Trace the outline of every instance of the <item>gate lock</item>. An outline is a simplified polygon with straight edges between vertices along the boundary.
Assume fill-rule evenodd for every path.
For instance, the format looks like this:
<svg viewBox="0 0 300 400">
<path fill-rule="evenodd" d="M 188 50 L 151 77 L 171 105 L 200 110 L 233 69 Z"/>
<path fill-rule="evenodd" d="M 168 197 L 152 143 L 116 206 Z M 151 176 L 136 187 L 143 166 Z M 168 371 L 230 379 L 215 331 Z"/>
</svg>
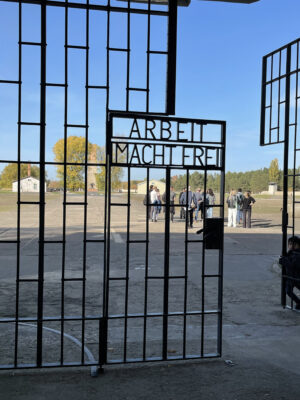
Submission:
<svg viewBox="0 0 300 400">
<path fill-rule="evenodd" d="M 199 234 L 203 233 L 203 241 L 205 249 L 222 249 L 223 247 L 223 235 L 224 219 L 222 218 L 209 218 L 205 220 L 204 224 L 204 228 L 200 229 L 195 233 Z"/>
</svg>

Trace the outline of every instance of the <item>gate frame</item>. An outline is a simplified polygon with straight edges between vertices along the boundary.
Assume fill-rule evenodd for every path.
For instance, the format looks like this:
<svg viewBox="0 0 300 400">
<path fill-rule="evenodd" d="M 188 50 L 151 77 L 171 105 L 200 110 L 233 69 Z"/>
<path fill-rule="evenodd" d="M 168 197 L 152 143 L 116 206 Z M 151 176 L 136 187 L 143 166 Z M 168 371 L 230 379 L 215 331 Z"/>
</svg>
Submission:
<svg viewBox="0 0 300 400">
<path fill-rule="evenodd" d="M 300 70 L 299 52 L 300 50 L 300 38 L 299 38 L 269 53 L 263 57 L 262 66 L 261 114 L 260 129 L 260 145 L 265 146 L 282 143 L 284 145 L 283 154 L 283 196 L 282 219 L 282 247 L 281 256 L 287 255 L 287 243 L 288 229 L 292 229 L 292 235 L 295 236 L 295 204 L 300 202 L 295 201 L 295 178 L 300 175 L 296 173 L 296 154 L 300 149 L 297 149 L 297 128 L 298 102 L 299 98 L 298 87 L 298 82 Z M 291 100 L 291 76 L 296 75 L 295 102 L 295 123 L 290 123 Z M 288 200 L 288 185 L 289 177 L 291 177 L 293 182 L 292 222 L 289 226 Z M 281 289 L 281 306 L 289 308 L 286 304 L 286 292 L 285 290 L 287 277 L 286 272 L 282 268 Z M 293 151 L 293 173 L 289 175 L 289 163 L 290 153 L 289 148 L 292 140 L 294 140 Z M 284 103 L 284 138 L 280 133 L 281 128 L 280 113 L 280 108 Z M 277 107 L 277 126 L 272 128 L 272 111 L 273 107 Z M 278 95 L 276 95 L 277 102 L 273 102 L 273 84 L 278 82 Z M 296 48 L 296 69 L 292 69 L 292 52 Z M 285 83 L 285 87 L 284 100 L 281 100 L 281 95 L 280 90 L 282 81 Z M 278 56 L 278 71 L 274 71 L 274 58 Z M 270 86 L 270 102 L 267 106 L 267 87 Z M 278 131 L 275 140 L 272 139 L 273 131 Z M 290 129 L 294 127 L 294 138 L 290 133 Z M 267 110 L 269 110 L 269 121 L 266 117 Z M 268 129 L 265 128 L 268 123 Z M 282 74 L 282 69 L 285 70 Z"/>
<path fill-rule="evenodd" d="M 113 111 L 109 111 L 109 115 L 107 127 L 107 153 L 106 157 L 108 165 L 106 182 L 107 198 L 107 233 L 106 268 L 105 303 L 103 321 L 103 345 L 105 349 L 105 356 L 102 364 L 113 364 L 177 360 L 211 358 L 221 357 L 222 353 L 223 276 L 224 240 L 224 222 L 225 168 L 226 132 L 226 121 L 168 117 L 155 114 Z M 219 221 L 220 245 L 219 249 L 218 275 L 206 275 L 205 270 L 205 253 L 211 244 L 208 237 L 212 234 L 211 228 L 215 230 L 215 226 L 209 226 L 204 212 L 203 228 L 196 233 L 203 233 L 203 239 L 193 240 L 188 240 L 188 218 L 185 219 L 185 259 L 186 267 L 185 277 L 187 281 L 187 247 L 189 242 L 197 242 L 202 243 L 202 310 L 198 312 L 187 312 L 185 299 L 185 310 L 182 314 L 185 319 L 187 315 L 201 315 L 201 355 L 186 355 L 185 348 L 185 334 L 183 334 L 183 357 L 168 357 L 167 351 L 168 335 L 168 317 L 173 315 L 168 313 L 168 287 L 170 278 L 169 273 L 169 249 L 170 223 L 169 202 L 161 206 L 166 208 L 165 229 L 164 235 L 165 241 L 164 257 L 165 261 L 164 270 L 164 310 L 162 316 L 164 320 L 163 325 L 162 357 L 149 358 L 145 357 L 145 338 L 143 343 L 144 349 L 142 359 L 126 360 L 126 338 L 124 342 L 125 350 L 123 360 L 107 362 L 107 342 L 108 338 L 107 325 L 109 319 L 108 306 L 110 255 L 110 219 L 111 197 L 110 172 L 114 166 L 128 168 L 128 189 L 130 185 L 130 168 L 147 168 L 147 199 L 149 194 L 149 171 L 152 167 L 166 170 L 166 198 L 169 199 L 171 182 L 170 175 L 170 170 L 182 170 L 187 176 L 186 186 L 189 187 L 189 170 L 203 171 L 204 175 L 204 190 L 206 194 L 207 171 L 220 171 L 220 203 L 214 207 L 221 208 L 220 218 L 213 218 Z M 177 165 L 167 166 L 151 164 L 151 165 L 123 163 L 113 163 L 112 159 L 113 153 L 112 148 L 113 138 L 113 117 L 180 122 L 195 122 L 204 125 L 219 125 L 221 130 L 220 142 L 206 141 L 202 147 L 209 147 L 209 143 L 216 144 L 222 152 L 220 168 L 210 166 L 202 167 L 191 165 Z M 204 331 L 205 325 L 204 318 L 206 314 L 218 314 L 217 339 L 217 353 L 204 354 Z M 205 278 L 210 277 L 218 278 L 218 310 L 204 311 L 204 298 Z M 127 220 L 127 268 L 129 268 L 128 252 L 129 227 L 128 216 L 130 212 L 130 191 L 128 191 L 127 205 L 128 209 Z M 158 143 L 165 144 L 166 140 L 141 140 L 136 142 L 132 139 L 131 144 L 145 144 Z M 146 228 L 147 238 L 145 242 L 149 242 L 149 223 L 147 217 Z M 150 315 L 146 311 L 138 317 L 144 318 L 144 323 Z M 176 204 L 173 206 L 179 209 L 182 205 Z M 122 317 L 126 321 L 128 317 L 125 313 Z M 178 146 L 188 142 L 177 142 Z M 124 303 L 128 303 L 128 292 Z M 149 205 L 147 202 L 146 211 L 147 215 Z M 121 137 L 115 137 L 116 143 Z M 148 254 L 148 244 L 145 252 Z M 201 146 L 201 142 L 195 144 Z"/>
</svg>

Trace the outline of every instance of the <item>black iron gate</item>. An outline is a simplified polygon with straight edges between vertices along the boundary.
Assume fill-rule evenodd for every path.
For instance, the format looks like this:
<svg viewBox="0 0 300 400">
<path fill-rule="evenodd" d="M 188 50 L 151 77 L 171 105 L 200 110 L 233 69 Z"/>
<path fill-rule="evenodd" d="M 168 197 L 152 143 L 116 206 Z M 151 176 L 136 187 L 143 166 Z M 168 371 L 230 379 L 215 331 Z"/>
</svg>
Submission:
<svg viewBox="0 0 300 400">
<path fill-rule="evenodd" d="M 277 144 L 283 144 L 284 148 L 283 167 L 283 196 L 282 219 L 282 255 L 286 255 L 287 251 L 287 235 L 295 236 L 299 232 L 300 201 L 296 197 L 296 189 L 299 185 L 300 171 L 299 156 L 300 152 L 299 123 L 299 118 L 298 107 L 300 96 L 299 82 L 300 64 L 299 48 L 300 44 L 300 38 L 270 53 L 263 58 L 262 83 L 261 121 L 260 140 L 261 146 Z M 283 270 L 282 281 L 282 290 L 281 301 L 283 306 L 286 307 L 286 294 L 285 290 L 286 282 L 286 277 Z"/>
<path fill-rule="evenodd" d="M 109 183 L 108 194 L 108 238 L 105 313 L 107 321 L 107 352 L 106 363 L 114 363 L 216 357 L 221 356 L 222 318 L 223 246 L 224 200 L 225 123 L 221 121 L 193 120 L 139 114 L 110 112 L 107 141 L 107 156 L 109 160 L 108 183 L 112 180 L 111 174 L 114 168 L 124 168 L 127 179 L 126 197 L 113 193 Z M 202 190 L 206 193 L 209 174 L 218 173 L 216 188 L 219 196 L 215 204 L 211 206 L 204 204 L 203 225 L 198 225 L 198 233 L 202 233 L 201 237 L 195 235 L 195 227 L 190 227 L 190 212 L 186 211 L 186 218 L 180 221 L 177 216 L 182 208 L 188 210 L 188 195 L 184 204 L 170 200 L 170 190 L 178 178 L 178 174 L 182 174 L 187 189 L 191 184 L 193 174 L 203 173 Z M 149 189 L 153 179 L 152 172 L 163 184 L 161 212 L 156 225 L 153 211 Z M 136 194 L 132 187 L 135 172 L 141 178 L 144 190 Z M 119 237 L 112 247 L 113 236 L 117 230 Z M 214 218 L 205 218 L 210 207 Z M 176 219 L 171 222 L 170 217 L 174 212 Z"/>
<path fill-rule="evenodd" d="M 14 176 L 13 193 L 2 192 L 6 207 L 1 215 L 0 249 L 2 306 L 0 310 L 0 368 L 27 368 L 88 365 L 96 366 L 111 362 L 217 356 L 221 354 L 223 232 L 220 228 L 223 218 L 225 126 L 223 122 L 196 120 L 192 122 L 196 137 L 182 142 L 182 163 L 169 160 L 162 163 L 163 156 L 156 153 L 157 160 L 151 164 L 133 162 L 148 155 L 146 150 L 158 144 L 144 143 L 144 150 L 134 150 L 134 157 L 124 162 L 113 160 L 110 144 L 115 141 L 110 135 L 106 143 L 105 128 L 110 109 L 128 112 L 137 111 L 159 115 L 175 114 L 177 8 L 174 0 L 167 4 L 122 2 L 118 0 L 56 1 L 31 0 L 19 1 L 5 0 L 1 2 L 0 52 L 7 55 L 0 62 L 1 134 L 0 162 L 1 171 Z M 196 172 L 201 174 L 204 192 L 208 187 L 209 178 L 219 196 L 213 208 L 216 218 L 204 220 L 205 235 L 196 240 L 184 222 L 180 232 L 172 232 L 169 214 L 170 206 L 167 200 L 164 206 L 166 218 L 164 223 L 157 222 L 158 232 L 152 233 L 148 220 L 130 230 L 135 209 L 131 204 L 130 185 L 141 177 L 134 169 L 143 170 L 147 185 L 156 177 L 166 180 L 166 197 L 169 198 L 169 184 L 182 173 L 187 187 Z M 128 181 L 127 199 L 113 191 L 115 168 L 126 169 Z M 132 277 L 130 269 L 133 246 L 138 246 L 135 262 L 140 262 L 140 247 L 144 246 L 145 262 L 134 266 L 135 271 L 144 273 L 144 279 Z M 156 246 L 161 257 L 155 265 L 163 265 L 163 271 L 152 275 L 149 257 L 156 253 L 150 249 L 152 234 Z M 125 269 L 114 270 L 113 256 L 124 251 Z M 60 182 L 49 193 L 44 190 L 49 178 L 54 181 L 54 170 Z M 141 293 L 144 299 L 130 299 L 132 280 L 137 284 L 136 294 Z M 125 223 L 119 227 L 112 220 L 112 214 L 126 217 Z M 181 271 L 170 272 L 170 265 L 180 265 Z M 212 226 L 221 232 L 212 241 Z M 111 212 L 116 206 L 127 212 L 118 214 Z M 151 300 L 161 295 L 162 307 L 159 299 L 151 306 Z M 130 307 L 143 304 L 142 311 Z M 175 204 L 177 216 L 182 205 Z M 173 149 L 170 140 L 164 149 Z M 173 155 L 175 160 L 179 157 L 178 148 Z M 136 72 L 141 64 L 142 77 Z M 116 26 L 123 34 L 116 36 Z M 148 214 L 143 206 L 143 219 Z M 113 299 L 113 284 L 117 287 Z M 182 299 L 181 308 L 175 304 Z M 7 37 L 8 26 L 12 33 Z M 140 344 L 143 350 L 135 351 Z M 11 190 L 11 185 L 2 188 Z M 115 142 L 121 143 L 122 136 Z"/>
</svg>

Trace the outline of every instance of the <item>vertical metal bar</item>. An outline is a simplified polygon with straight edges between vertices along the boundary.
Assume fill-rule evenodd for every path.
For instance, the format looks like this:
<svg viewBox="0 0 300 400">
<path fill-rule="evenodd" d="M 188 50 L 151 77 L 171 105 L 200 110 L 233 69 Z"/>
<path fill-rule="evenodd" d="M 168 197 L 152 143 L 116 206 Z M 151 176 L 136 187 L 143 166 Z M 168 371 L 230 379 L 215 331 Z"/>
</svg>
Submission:
<svg viewBox="0 0 300 400">
<path fill-rule="evenodd" d="M 265 83 L 267 78 L 267 61 L 266 57 L 263 58 L 262 73 L 262 79 L 261 96 L 261 100 L 260 121 L 260 144 L 262 147 L 265 143 L 265 125 L 266 121 L 265 120 L 266 116 L 265 111 L 266 113 L 266 91 L 267 87 Z"/>
<path fill-rule="evenodd" d="M 19 316 L 19 294 L 20 286 L 19 288 L 20 270 L 20 232 L 21 212 L 20 207 L 21 195 L 20 191 L 21 171 L 21 163 L 20 165 L 21 157 L 21 114 L 22 98 L 21 100 L 22 90 L 21 82 L 22 78 L 22 44 L 21 46 L 22 38 L 22 4 L 20 1 L 19 4 L 18 16 L 19 22 L 19 29 L 18 60 L 18 82 L 19 80 L 18 89 L 18 159 L 17 170 L 18 182 L 17 205 L 17 249 L 16 272 L 16 295 L 15 316 L 16 320 L 15 331 L 15 338 L 14 361 L 14 366 L 17 367 L 18 359 L 18 336 L 19 328 L 18 324 Z"/>
<path fill-rule="evenodd" d="M 39 202 L 40 200 L 39 209 L 39 253 L 38 276 L 38 310 L 37 333 L 37 366 L 42 366 L 42 351 L 43 329 L 43 304 L 44 282 L 44 251 L 45 217 L 45 134 L 46 112 L 46 6 L 43 2 L 41 5 L 41 75 L 40 82 L 41 80 L 40 99 L 40 158 L 39 162 L 40 166 L 40 191 Z"/>
<path fill-rule="evenodd" d="M 130 258 L 129 260 L 130 254 L 130 242 L 129 244 L 130 238 L 130 182 L 131 176 L 130 171 L 130 167 L 128 167 L 128 182 L 127 205 L 127 218 L 126 251 L 126 272 L 125 295 L 125 314 L 124 337 L 124 350 L 123 361 L 126 362 L 127 354 L 127 338 L 128 318 L 128 302 L 129 280 L 129 266 Z"/>
<path fill-rule="evenodd" d="M 150 91 L 149 93 L 150 77 L 150 36 L 151 22 L 151 18 L 150 9 L 151 5 L 150 0 L 148 0 L 148 4 L 147 25 L 147 63 L 146 82 L 146 86 L 147 90 L 146 95 L 146 111 L 148 114 L 149 110 L 149 97 Z"/>
<path fill-rule="evenodd" d="M 169 292 L 169 257 L 170 235 L 170 168 L 166 167 L 166 194 L 165 217 L 165 227 L 164 250 L 164 291 L 163 314 L 163 360 L 166 360 L 168 355 L 167 353 L 168 341 L 168 314 Z"/>
<path fill-rule="evenodd" d="M 296 202 L 295 196 L 296 178 L 295 173 L 296 175 L 297 149 L 297 136 L 298 122 L 297 124 L 298 118 L 298 90 L 299 72 L 296 72 L 296 76 L 295 103 L 295 125 L 294 130 L 295 128 L 294 143 L 294 147 L 293 178 L 293 194 L 292 215 L 292 234 L 294 237 L 295 233 L 295 200 Z M 299 69 L 299 41 L 297 44 L 297 65 L 296 69 Z"/>
<path fill-rule="evenodd" d="M 183 325 L 184 323 L 183 330 L 183 358 L 187 357 L 186 356 L 186 322 L 187 302 L 187 293 L 188 273 L 188 238 L 187 225 L 188 217 L 186 216 L 185 237 L 185 246 L 184 263 L 185 267 L 184 294 L 184 318 Z M 187 201 L 188 199 L 188 193 L 189 177 L 187 177 Z M 186 213 L 188 213 L 187 209 L 189 208 L 186 205 Z M 186 173 L 188 174 L 187 170 Z"/>
<path fill-rule="evenodd" d="M 149 252 L 149 208 L 151 213 L 151 211 L 149 201 L 149 169 L 147 166 L 147 187 L 146 192 L 147 196 L 146 211 L 146 238 L 145 261 L 145 276 L 144 281 L 145 279 L 144 286 L 144 314 L 143 337 L 143 360 L 147 359 L 146 358 L 146 353 L 147 335 L 146 337 L 147 329 L 147 316 L 146 318 L 147 312 L 148 290 L 148 286 Z"/>
<path fill-rule="evenodd" d="M 285 105 L 285 128 L 284 151 L 284 166 L 283 171 L 284 175 L 283 180 L 283 200 L 282 223 L 282 255 L 286 255 L 287 247 L 287 237 L 288 215 L 288 172 L 289 150 L 289 135 L 290 99 L 290 81 L 291 59 L 291 47 L 290 44 L 287 48 L 286 71 L 286 82 Z M 286 305 L 286 295 L 285 291 L 286 279 L 282 276 L 281 299 L 281 303 L 283 307 Z"/>
<path fill-rule="evenodd" d="M 127 22 L 127 65 L 126 84 L 126 111 L 129 111 L 129 97 L 130 77 L 130 0 L 128 0 Z"/>
<path fill-rule="evenodd" d="M 277 110 L 277 142 L 279 142 L 280 138 L 280 105 L 281 87 L 281 81 L 280 77 L 281 65 L 282 58 L 281 60 L 281 50 L 279 53 L 279 69 L 278 74 L 279 78 L 278 83 L 278 93 Z"/>
<path fill-rule="evenodd" d="M 273 54 L 271 57 L 271 75 L 270 92 L 270 107 L 269 124 L 269 143 L 273 142 L 272 141 L 272 120 L 273 102 L 273 81 L 272 83 L 273 77 Z"/>
<path fill-rule="evenodd" d="M 202 313 L 201 316 L 201 357 L 205 356 L 204 355 L 204 345 L 205 323 L 205 314 L 204 316 L 205 310 L 205 244 L 206 222 L 206 206 L 205 202 L 206 198 L 207 182 L 207 172 L 205 169 L 204 174 L 204 189 L 203 210 L 203 234 L 202 255 L 202 272 L 201 270 L 202 277 L 202 281 L 201 302 Z"/>
<path fill-rule="evenodd" d="M 177 39 L 177 0 L 169 1 L 168 42 L 168 51 L 167 74 L 167 82 L 166 105 L 166 113 L 170 115 L 175 115 L 176 82 L 176 61 Z"/>
<path fill-rule="evenodd" d="M 225 197 L 224 199 L 225 193 L 225 161 L 226 139 L 226 123 L 224 123 L 221 128 L 221 138 L 223 151 L 222 154 L 222 167 L 221 171 L 220 194 L 220 204 L 222 205 L 220 209 L 221 217 L 223 221 L 221 250 L 220 248 L 219 253 L 219 265 L 218 272 L 219 276 L 218 281 L 218 324 L 217 331 L 218 329 L 217 345 L 218 353 L 221 357 L 222 353 L 222 331 L 223 309 L 223 269 L 224 247 L 224 203 Z"/>
<path fill-rule="evenodd" d="M 85 110 L 85 151 L 84 174 L 85 172 L 84 181 L 84 221 L 83 244 L 83 269 L 82 296 L 82 335 L 81 358 L 81 363 L 84 364 L 85 360 L 85 314 L 86 292 L 86 268 L 87 246 L 86 240 L 87 238 L 87 206 L 88 198 L 87 194 L 88 184 L 88 169 L 89 147 L 89 88 L 88 90 L 89 82 L 89 10 L 87 7 L 86 12 L 86 60 L 85 64 L 86 68 L 85 75 L 85 95 L 86 99 Z M 89 0 L 87 0 L 87 5 L 89 5 Z"/>
<path fill-rule="evenodd" d="M 60 326 L 61 334 L 61 343 L 60 362 L 62 366 L 64 362 L 64 327 L 65 309 L 64 305 L 65 285 L 65 269 L 66 247 L 66 218 L 67 182 L 67 144 L 68 132 L 67 128 L 68 120 L 68 9 L 68 5 L 66 5 L 65 12 L 65 65 L 64 78 L 65 82 L 64 90 L 65 88 L 64 111 L 64 161 L 63 168 L 64 166 L 63 175 L 63 229 L 62 236 L 63 234 L 62 257 L 62 269 L 61 292 L 61 328 Z"/>
</svg>

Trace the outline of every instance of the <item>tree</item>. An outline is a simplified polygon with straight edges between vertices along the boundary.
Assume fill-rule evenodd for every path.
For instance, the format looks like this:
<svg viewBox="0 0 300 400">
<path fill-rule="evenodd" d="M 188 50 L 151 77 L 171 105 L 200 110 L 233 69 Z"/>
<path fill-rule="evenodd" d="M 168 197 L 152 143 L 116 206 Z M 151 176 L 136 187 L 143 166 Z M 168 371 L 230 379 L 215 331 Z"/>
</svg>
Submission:
<svg viewBox="0 0 300 400">
<path fill-rule="evenodd" d="M 123 175 L 123 168 L 119 167 L 111 167 L 111 189 L 116 189 L 120 187 L 121 185 L 121 179 Z M 105 166 L 100 166 L 99 171 L 96 176 L 96 179 L 98 190 L 105 190 L 105 177 L 106 175 Z M 98 147 L 97 154 L 97 160 L 102 163 L 106 163 L 106 156 L 105 147 Z M 124 161 L 125 157 L 125 155 L 119 155 L 118 157 L 119 161 Z"/>
<path fill-rule="evenodd" d="M 73 163 L 84 164 L 85 162 L 86 141 L 84 137 L 80 136 L 71 136 L 67 138 L 66 150 L 67 152 L 66 163 Z M 84 172 L 85 168 L 84 165 L 67 165 L 66 170 L 66 183 L 67 189 L 74 191 L 84 188 Z M 64 139 L 59 139 L 53 147 L 53 151 L 55 155 L 55 162 L 64 162 Z M 64 165 L 57 165 L 57 177 L 59 178 L 61 186 L 63 186 L 64 178 Z M 88 141 L 88 155 L 92 154 L 93 145 Z"/>
<path fill-rule="evenodd" d="M 269 181 L 272 182 L 276 183 L 278 184 L 280 180 L 280 172 L 278 163 L 278 159 L 276 158 L 271 161 L 269 169 Z"/>
<path fill-rule="evenodd" d="M 3 188 L 10 188 L 11 190 L 12 184 L 13 182 L 18 180 L 18 165 L 14 163 L 9 163 L 3 170 L 0 176 L 0 187 Z M 32 165 L 30 169 L 30 176 L 39 179 L 40 173 L 40 169 L 37 165 Z M 28 164 L 21 164 L 20 169 L 20 175 L 21 179 L 27 177 L 28 175 Z"/>
</svg>

